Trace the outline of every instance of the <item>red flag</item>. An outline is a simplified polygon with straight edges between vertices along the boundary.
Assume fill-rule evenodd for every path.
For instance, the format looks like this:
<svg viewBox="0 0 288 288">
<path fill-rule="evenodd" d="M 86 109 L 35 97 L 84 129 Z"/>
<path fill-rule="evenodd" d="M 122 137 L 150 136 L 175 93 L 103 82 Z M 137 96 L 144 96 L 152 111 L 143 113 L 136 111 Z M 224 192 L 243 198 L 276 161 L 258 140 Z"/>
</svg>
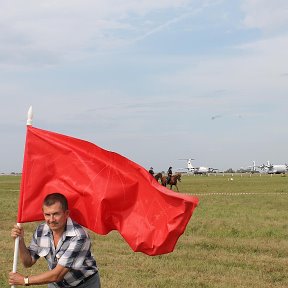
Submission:
<svg viewBox="0 0 288 288">
<path fill-rule="evenodd" d="M 194 197 L 180 194 L 172 191 L 160 185 L 143 167 L 116 153 L 105 150 L 89 142 L 52 132 L 27 126 L 27 132 L 18 214 L 18 223 L 43 220 L 42 203 L 47 194 L 58 192 L 62 193 L 67 197 L 72 218 L 80 224 L 99 234 L 106 234 L 113 230 L 118 230 L 123 237 L 134 251 L 140 251 L 149 255 L 157 255 L 172 252 L 179 237 L 183 233 L 194 210 L 198 203 L 198 199 Z"/>
</svg>

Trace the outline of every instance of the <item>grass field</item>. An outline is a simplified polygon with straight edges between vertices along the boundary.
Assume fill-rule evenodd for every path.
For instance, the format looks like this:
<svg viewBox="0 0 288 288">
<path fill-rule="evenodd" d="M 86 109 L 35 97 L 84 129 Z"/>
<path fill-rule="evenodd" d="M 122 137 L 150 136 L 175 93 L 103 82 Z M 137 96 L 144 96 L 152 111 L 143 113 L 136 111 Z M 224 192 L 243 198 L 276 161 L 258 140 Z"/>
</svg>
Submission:
<svg viewBox="0 0 288 288">
<path fill-rule="evenodd" d="M 90 233 L 93 240 L 93 251 L 98 263 L 103 288 L 126 287 L 166 287 L 222 287 L 248 287 L 252 288 L 279 287 L 288 287 L 288 225 L 287 221 L 288 193 L 288 176 L 274 175 L 251 175 L 232 175 L 221 176 L 183 176 L 179 187 L 180 193 L 197 194 L 200 200 L 200 204 L 196 209 L 184 233 L 179 239 L 174 251 L 170 254 L 152 257 L 139 253 L 134 253 L 117 232 L 113 232 L 105 236 Z M 20 177 L 14 176 L 0 176 L 0 218 L 1 240 L 0 261 L 1 268 L 0 287 L 10 287 L 7 283 L 7 274 L 12 268 L 14 244 L 10 237 L 11 226 L 16 222 Z M 23 272 L 28 275 L 46 270 L 46 261 L 40 261 L 36 266 L 29 270 L 25 269 L 19 263 L 19 272 Z M 36 223 L 25 224 L 27 242 L 29 242 Z"/>
</svg>

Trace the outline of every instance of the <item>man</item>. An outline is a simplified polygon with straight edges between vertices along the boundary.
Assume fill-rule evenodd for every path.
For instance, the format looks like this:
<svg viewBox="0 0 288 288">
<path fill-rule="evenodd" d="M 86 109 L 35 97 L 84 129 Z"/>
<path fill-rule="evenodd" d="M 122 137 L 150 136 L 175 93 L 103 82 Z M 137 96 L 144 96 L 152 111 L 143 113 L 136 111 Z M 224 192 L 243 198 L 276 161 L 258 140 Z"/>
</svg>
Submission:
<svg viewBox="0 0 288 288">
<path fill-rule="evenodd" d="M 149 172 L 152 176 L 154 176 L 154 172 L 153 167 L 150 167 Z"/>
<path fill-rule="evenodd" d="M 24 241 L 24 229 L 15 225 L 11 233 L 12 238 L 20 237 L 19 244 L 19 254 L 24 267 L 32 267 L 41 256 L 46 258 L 50 270 L 36 275 L 24 276 L 18 273 L 9 272 L 9 285 L 26 285 L 24 286 L 47 284 L 49 288 L 56 287 L 67 287 L 96 288 L 100 287 L 100 282 L 98 270 L 95 259 L 91 253 L 91 242 L 87 233 L 82 226 L 72 220 L 69 216 L 68 203 L 66 197 L 59 193 L 54 193 L 46 196 L 44 200 L 42 208 L 45 221 L 36 228 L 30 245 L 27 248 Z"/>
<path fill-rule="evenodd" d="M 171 179 L 172 173 L 172 169 L 171 165 L 168 169 L 167 174 L 167 184 L 169 184 Z"/>
</svg>

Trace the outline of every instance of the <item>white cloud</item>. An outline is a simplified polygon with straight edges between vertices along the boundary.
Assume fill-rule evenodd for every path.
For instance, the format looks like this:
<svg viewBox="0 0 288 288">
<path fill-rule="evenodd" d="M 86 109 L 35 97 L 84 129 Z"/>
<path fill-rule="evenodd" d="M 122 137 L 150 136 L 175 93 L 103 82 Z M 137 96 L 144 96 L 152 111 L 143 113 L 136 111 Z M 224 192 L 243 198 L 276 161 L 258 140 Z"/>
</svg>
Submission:
<svg viewBox="0 0 288 288">
<path fill-rule="evenodd" d="M 184 59 L 185 63 L 176 71 L 163 73 L 156 82 L 160 83 L 161 86 L 166 87 L 168 91 L 177 91 L 177 96 L 186 94 L 190 98 L 198 99 L 197 104 L 203 106 L 214 103 L 216 98 L 218 100 L 213 106 L 217 105 L 222 106 L 244 102 L 251 103 L 259 101 L 271 101 L 271 98 L 287 102 L 286 98 L 287 86 L 287 76 L 288 70 L 285 59 L 288 59 L 288 37 L 282 36 L 251 42 L 233 48 L 239 52 L 235 55 L 224 56 L 194 57 Z"/>
<path fill-rule="evenodd" d="M 242 7 L 243 10 L 246 14 L 244 21 L 244 25 L 249 28 L 257 28 L 261 29 L 266 32 L 274 32 L 278 30 L 282 30 L 287 24 L 288 20 L 288 1 L 284 0 L 245 0 Z"/>
<path fill-rule="evenodd" d="M 69 53 L 81 57 L 91 48 L 95 51 L 122 45 L 126 37 L 122 35 L 115 35 L 115 31 L 125 31 L 126 34 L 136 29 L 144 29 L 140 26 L 146 23 L 139 23 L 139 27 L 135 26 L 130 20 L 131 17 L 143 16 L 152 12 L 176 8 L 185 6 L 190 1 L 182 0 L 164 0 L 156 1 L 152 0 L 132 1 L 101 0 L 97 1 L 61 0 L 63 1 L 39 1 L 35 0 L 25 1 L 14 1 L 0 1 L 0 30 L 1 40 L 0 60 L 5 58 L 7 62 L 12 61 L 16 58 L 18 63 L 27 64 L 30 58 L 29 53 L 38 54 L 43 56 L 42 62 L 51 62 L 51 58 L 56 57 L 55 62 L 60 61 L 57 58 L 57 53 L 64 57 L 69 57 Z"/>
<path fill-rule="evenodd" d="M 108 0 L 90 1 L 71 0 L 43 1 L 31 0 L 25 1 L 11 0 L 0 2 L 0 38 L 2 44 L 0 50 L 0 64 L 8 66 L 9 64 L 26 66 L 53 65 L 67 61 L 82 60 L 96 53 L 101 53 L 127 46 L 169 27 L 188 16 L 194 14 L 208 6 L 211 1 L 183 0 L 141 0 L 137 1 L 131 0 Z"/>
</svg>

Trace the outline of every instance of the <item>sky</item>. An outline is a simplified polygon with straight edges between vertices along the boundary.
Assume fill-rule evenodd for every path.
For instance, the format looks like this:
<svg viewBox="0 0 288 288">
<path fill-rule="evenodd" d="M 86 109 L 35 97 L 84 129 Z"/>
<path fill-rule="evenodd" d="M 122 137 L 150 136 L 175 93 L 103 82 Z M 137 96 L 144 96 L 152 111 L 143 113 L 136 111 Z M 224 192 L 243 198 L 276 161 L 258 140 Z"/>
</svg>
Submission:
<svg viewBox="0 0 288 288">
<path fill-rule="evenodd" d="M 288 163 L 287 149 L 288 81 L 288 0 L 218 0 L 211 1 L 207 0 L 96 0 L 1 0 L 0 5 L 0 130 L 1 136 L 0 173 L 21 172 L 25 140 L 27 114 L 29 107 L 33 107 L 33 126 L 86 140 L 106 149 L 120 154 L 148 169 L 151 165 L 155 171 L 167 171 L 169 165 L 176 169 L 186 166 L 184 158 L 194 158 L 193 165 L 212 167 L 220 170 L 246 168 L 254 161 L 260 165 L 268 160 L 273 164 Z"/>
</svg>

